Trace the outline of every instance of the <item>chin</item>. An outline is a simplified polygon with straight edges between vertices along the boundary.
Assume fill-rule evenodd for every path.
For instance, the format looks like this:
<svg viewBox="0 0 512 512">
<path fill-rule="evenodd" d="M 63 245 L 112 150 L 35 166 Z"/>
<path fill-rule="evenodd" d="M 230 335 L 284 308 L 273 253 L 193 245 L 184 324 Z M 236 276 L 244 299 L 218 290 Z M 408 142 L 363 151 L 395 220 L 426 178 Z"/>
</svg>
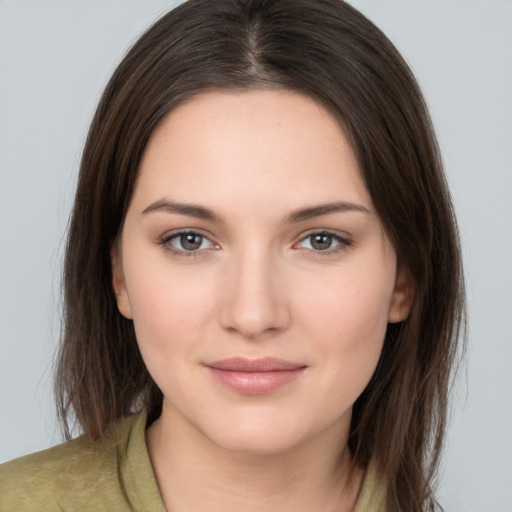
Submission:
<svg viewBox="0 0 512 512">
<path fill-rule="evenodd" d="M 301 444 L 302 438 L 294 433 L 283 431 L 279 432 L 278 429 L 272 428 L 265 431 L 250 432 L 231 429 L 229 436 L 215 437 L 210 437 L 211 441 L 221 448 L 228 451 L 243 454 L 265 456 L 275 455 L 287 452 Z"/>
<path fill-rule="evenodd" d="M 314 432 L 309 431 L 301 418 L 291 418 L 289 414 L 282 413 L 277 415 L 252 414 L 238 415 L 228 420 L 213 424 L 205 425 L 200 430 L 209 440 L 222 449 L 233 452 L 255 455 L 274 455 L 290 451 L 304 444 L 314 436 Z"/>
</svg>

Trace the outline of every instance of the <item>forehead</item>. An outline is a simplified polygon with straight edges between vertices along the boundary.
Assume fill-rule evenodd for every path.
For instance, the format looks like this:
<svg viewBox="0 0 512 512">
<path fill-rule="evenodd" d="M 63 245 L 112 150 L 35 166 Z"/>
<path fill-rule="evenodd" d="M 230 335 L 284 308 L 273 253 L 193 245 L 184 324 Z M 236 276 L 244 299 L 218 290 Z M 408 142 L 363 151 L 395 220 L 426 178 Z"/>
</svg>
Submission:
<svg viewBox="0 0 512 512">
<path fill-rule="evenodd" d="M 276 201 L 291 208 L 298 203 L 326 202 L 343 200 L 357 201 L 368 207 L 372 205 L 361 177 L 355 156 L 337 120 L 323 107 L 308 97 L 288 91 L 261 91 L 239 92 L 211 92 L 197 96 L 168 114 L 153 133 L 142 159 L 134 201 L 142 197 L 147 201 L 168 195 L 180 200 L 238 205 L 248 201 L 259 202 L 262 207 Z"/>
</svg>

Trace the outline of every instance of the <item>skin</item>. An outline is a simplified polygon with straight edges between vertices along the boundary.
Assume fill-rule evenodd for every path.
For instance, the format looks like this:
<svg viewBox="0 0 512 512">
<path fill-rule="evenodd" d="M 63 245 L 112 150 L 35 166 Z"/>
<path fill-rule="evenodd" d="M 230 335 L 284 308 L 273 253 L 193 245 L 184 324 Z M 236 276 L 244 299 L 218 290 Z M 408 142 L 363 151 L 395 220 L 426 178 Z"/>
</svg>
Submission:
<svg viewBox="0 0 512 512">
<path fill-rule="evenodd" d="M 134 322 L 138 343 L 148 369 L 164 395 L 162 416 L 147 430 L 148 449 L 165 505 L 170 511 L 352 510 L 361 485 L 362 470 L 344 487 L 350 456 L 345 450 L 353 404 L 370 380 L 378 362 L 388 322 L 403 321 L 410 306 L 407 278 L 397 269 L 396 254 L 376 214 L 352 150 L 338 123 L 326 110 L 307 97 L 287 91 L 253 91 L 241 93 L 211 92 L 196 97 L 170 113 L 153 133 L 142 159 L 140 173 L 119 241 L 111 252 L 119 311 Z M 301 364 L 305 368 L 295 380 L 270 393 L 252 395 L 236 392 L 216 380 L 205 364 L 235 356 L 254 359 L 270 356 Z M 290 219 L 291 213 L 318 206 L 342 202 L 350 205 L 348 209 Z M 218 219 L 197 218 L 190 210 L 177 213 L 163 203 L 195 204 L 212 211 Z M 199 249 L 186 251 L 177 232 L 186 229 L 203 236 Z M 321 251 L 310 234 L 332 233 Z"/>
</svg>

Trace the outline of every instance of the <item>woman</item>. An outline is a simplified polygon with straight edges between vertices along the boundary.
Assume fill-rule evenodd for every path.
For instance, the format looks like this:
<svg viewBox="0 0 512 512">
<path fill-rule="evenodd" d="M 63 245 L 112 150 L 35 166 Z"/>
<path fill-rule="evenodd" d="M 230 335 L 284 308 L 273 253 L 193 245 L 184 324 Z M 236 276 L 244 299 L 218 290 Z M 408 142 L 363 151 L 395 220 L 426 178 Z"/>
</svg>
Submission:
<svg viewBox="0 0 512 512">
<path fill-rule="evenodd" d="M 436 506 L 432 485 L 443 441 L 447 395 L 463 310 L 463 288 L 456 226 L 435 140 L 421 93 L 407 66 L 384 35 L 355 9 L 337 0 L 214 1 L 200 0 L 185 2 L 153 25 L 131 49 L 108 84 L 88 134 L 69 233 L 65 266 L 65 323 L 57 377 L 58 399 L 62 420 L 74 414 L 86 435 L 65 445 L 6 464 L 0 471 L 0 509 L 215 510 L 430 510 Z"/>
</svg>

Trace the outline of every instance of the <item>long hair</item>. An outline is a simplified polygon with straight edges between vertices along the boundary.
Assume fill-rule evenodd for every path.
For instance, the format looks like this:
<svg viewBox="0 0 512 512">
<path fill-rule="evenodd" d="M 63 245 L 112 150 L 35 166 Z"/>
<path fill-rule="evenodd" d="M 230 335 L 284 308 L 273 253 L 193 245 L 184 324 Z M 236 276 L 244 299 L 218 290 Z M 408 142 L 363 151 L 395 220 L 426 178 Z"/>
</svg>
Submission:
<svg viewBox="0 0 512 512">
<path fill-rule="evenodd" d="M 456 223 L 437 144 L 425 103 L 410 69 L 386 36 L 359 12 L 341 0 L 189 0 L 165 15 L 143 34 L 125 56 L 106 87 L 91 125 L 82 158 L 73 212 L 70 222 L 64 268 L 64 310 L 62 340 L 56 375 L 56 391 L 59 415 L 69 438 L 68 419 L 73 415 L 88 436 L 99 439 L 119 418 L 145 407 L 151 419 L 159 416 L 163 397 L 146 369 L 138 349 L 132 322 L 119 314 L 112 288 L 110 249 L 120 233 L 137 178 L 138 166 L 149 138 L 164 116 L 179 104 L 206 90 L 287 89 L 315 99 L 335 116 L 351 144 L 372 201 L 397 254 L 398 263 L 409 273 L 414 299 L 408 319 L 388 326 L 380 362 L 369 384 L 354 405 L 349 440 L 354 465 L 366 466 L 371 460 L 386 483 L 389 511 L 423 511 L 435 508 L 433 488 L 445 431 L 449 390 L 464 325 L 464 287 Z"/>
</svg>

